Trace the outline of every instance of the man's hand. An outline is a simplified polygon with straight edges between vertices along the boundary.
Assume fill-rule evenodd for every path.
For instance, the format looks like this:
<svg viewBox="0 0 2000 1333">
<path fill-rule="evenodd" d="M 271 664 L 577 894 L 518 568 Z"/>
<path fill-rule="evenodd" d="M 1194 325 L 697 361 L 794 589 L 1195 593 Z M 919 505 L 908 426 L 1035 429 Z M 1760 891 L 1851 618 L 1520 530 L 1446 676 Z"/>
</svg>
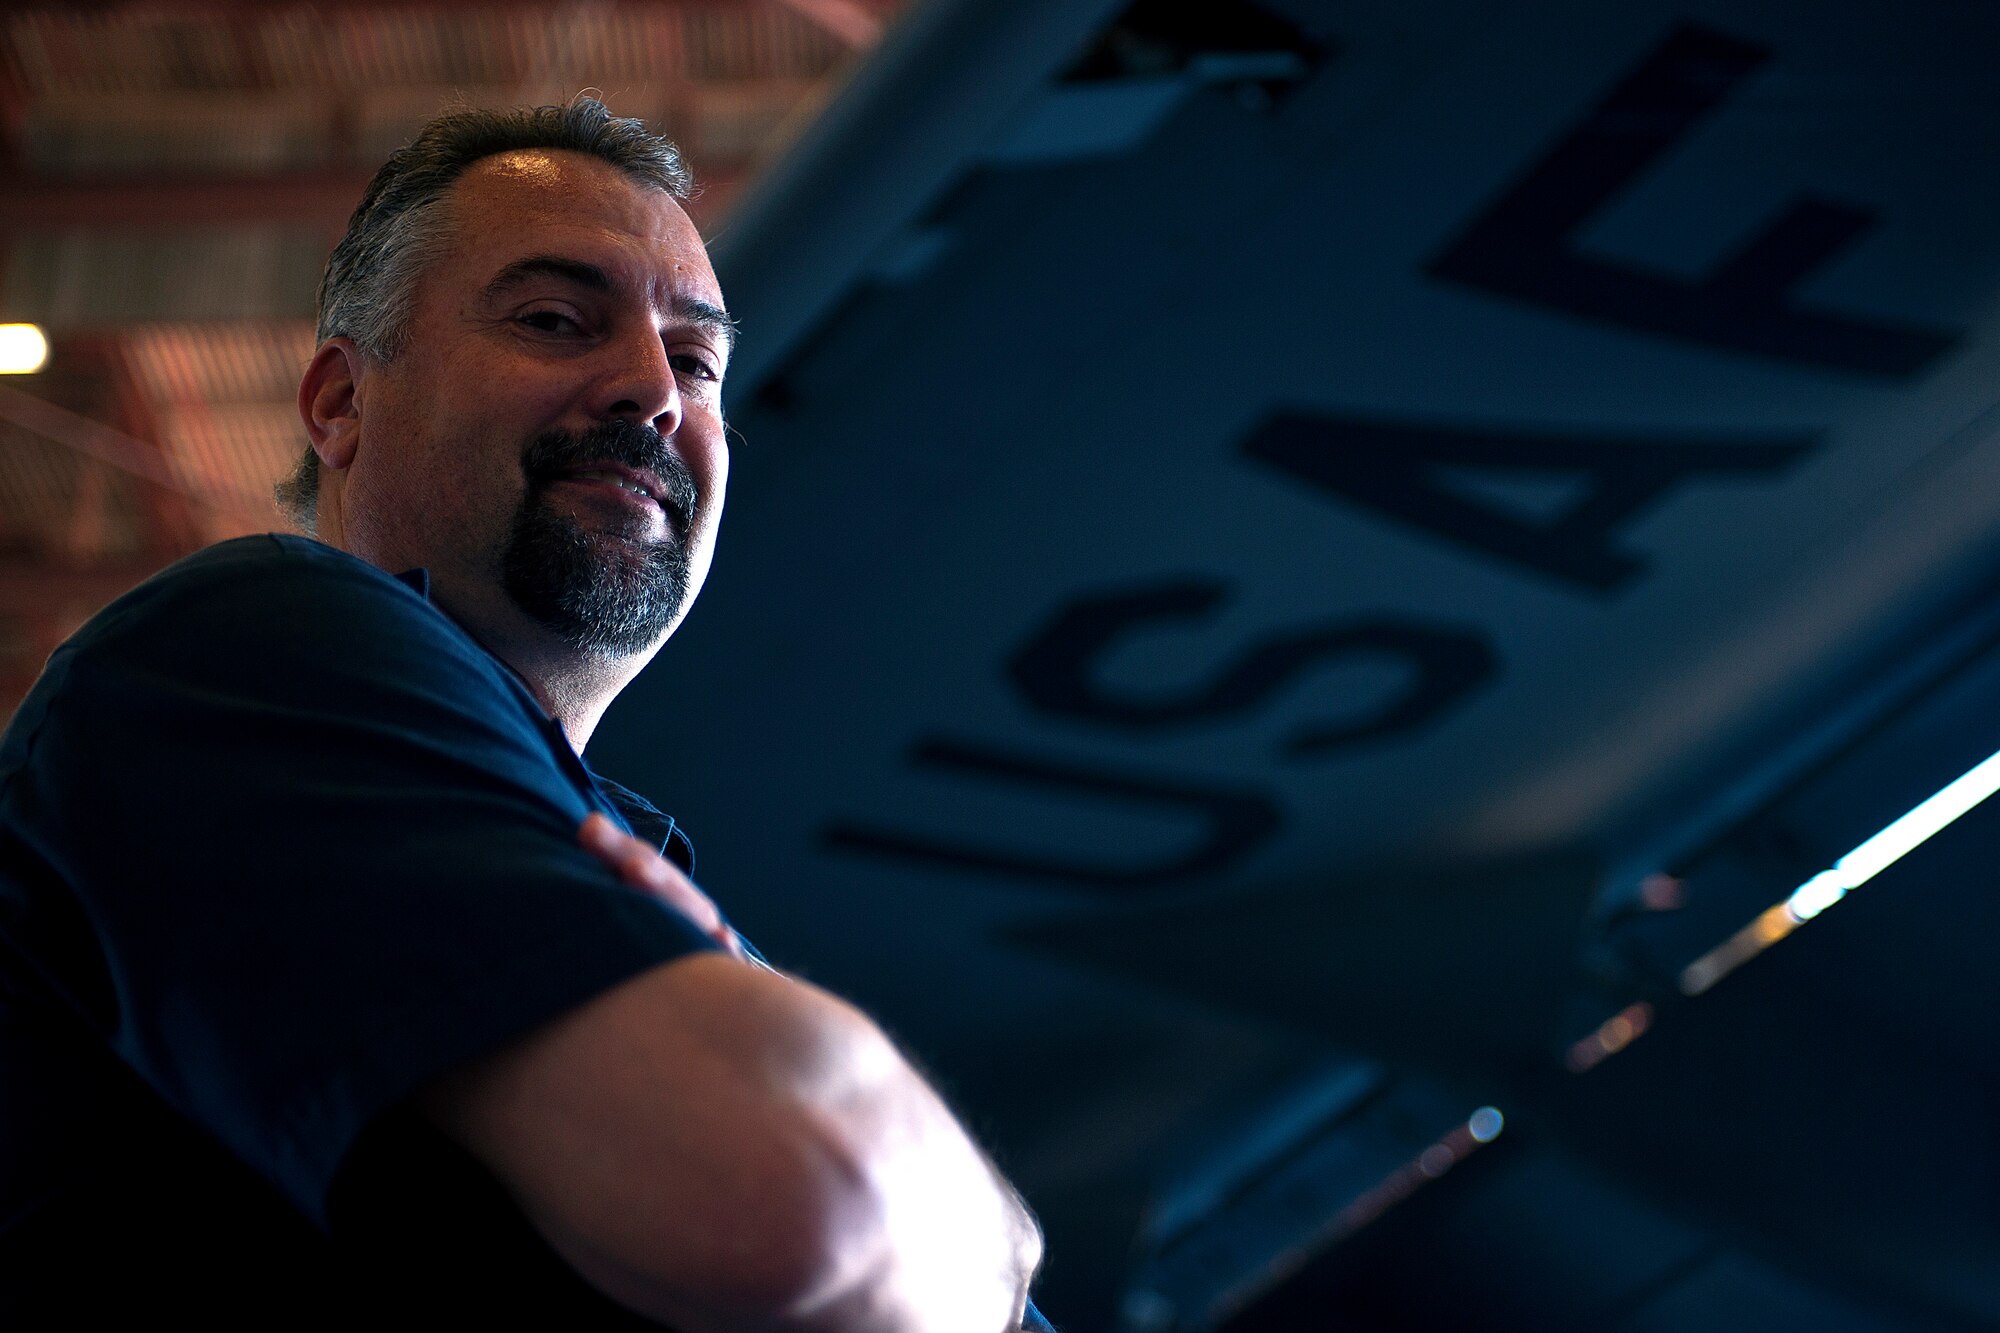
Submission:
<svg viewBox="0 0 2000 1333">
<path fill-rule="evenodd" d="M 594 812 L 583 820 L 578 833 L 581 845 L 612 869 L 628 887 L 651 894 L 688 918 L 736 958 L 747 958 L 740 940 L 723 919 L 715 904 L 680 871 L 650 844 L 620 830 L 606 815 Z"/>
</svg>

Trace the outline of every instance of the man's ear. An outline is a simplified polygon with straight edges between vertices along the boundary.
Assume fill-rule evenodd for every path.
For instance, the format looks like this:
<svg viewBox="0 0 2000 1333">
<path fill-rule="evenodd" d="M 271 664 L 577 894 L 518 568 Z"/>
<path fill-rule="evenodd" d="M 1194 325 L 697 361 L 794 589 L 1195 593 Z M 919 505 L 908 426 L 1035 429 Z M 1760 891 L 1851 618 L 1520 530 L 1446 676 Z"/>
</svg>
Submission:
<svg viewBox="0 0 2000 1333">
<path fill-rule="evenodd" d="M 325 467 L 338 470 L 351 465 L 357 448 L 361 413 L 359 382 L 363 370 L 361 354 L 347 337 L 329 339 L 318 350 L 302 378 L 298 393 L 298 408 L 312 447 Z"/>
</svg>

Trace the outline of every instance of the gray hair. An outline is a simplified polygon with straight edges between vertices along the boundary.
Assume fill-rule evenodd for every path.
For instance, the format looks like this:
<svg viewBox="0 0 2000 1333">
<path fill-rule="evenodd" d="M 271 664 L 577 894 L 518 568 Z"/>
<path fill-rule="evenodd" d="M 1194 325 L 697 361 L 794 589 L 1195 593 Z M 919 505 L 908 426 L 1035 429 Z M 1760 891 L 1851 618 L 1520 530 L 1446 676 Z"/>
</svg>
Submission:
<svg viewBox="0 0 2000 1333">
<path fill-rule="evenodd" d="M 386 363 L 403 349 L 419 277 L 450 246 L 452 222 L 444 205 L 451 186 L 470 166 L 489 156 L 521 150 L 567 150 L 593 155 L 637 181 L 683 201 L 694 193 L 693 179 L 676 146 L 635 119 L 614 117 L 600 101 L 581 96 L 566 105 L 504 110 L 461 109 L 445 113 L 427 123 L 411 143 L 395 152 L 376 173 L 328 261 L 318 290 L 316 342 L 345 335 L 365 357 Z M 303 529 L 314 530 L 321 465 L 309 446 L 289 475 L 273 489 L 279 506 Z"/>
</svg>

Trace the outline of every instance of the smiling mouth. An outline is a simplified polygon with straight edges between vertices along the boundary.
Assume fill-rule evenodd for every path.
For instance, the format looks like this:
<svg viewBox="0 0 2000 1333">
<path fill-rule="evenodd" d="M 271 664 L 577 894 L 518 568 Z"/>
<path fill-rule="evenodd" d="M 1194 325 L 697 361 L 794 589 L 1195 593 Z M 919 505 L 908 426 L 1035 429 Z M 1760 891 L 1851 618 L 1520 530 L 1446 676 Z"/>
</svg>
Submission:
<svg viewBox="0 0 2000 1333">
<path fill-rule="evenodd" d="M 560 479 L 565 480 L 603 482 L 640 496 L 664 506 L 662 500 L 646 482 L 619 469 L 607 468 L 590 468 L 565 472 Z"/>
<path fill-rule="evenodd" d="M 646 534 L 652 533 L 650 515 L 657 515 L 663 520 L 668 538 L 674 541 L 687 541 L 692 518 L 676 501 L 673 487 L 649 470 L 629 468 L 616 463 L 560 470 L 548 476 L 544 485 L 565 482 L 581 484 L 603 497 L 591 503 L 625 510 L 624 523 L 641 523 Z M 634 528 L 624 533 L 628 539 L 651 541 L 655 539 Z M 616 502 L 606 491 L 617 493 Z"/>
<path fill-rule="evenodd" d="M 698 484 L 685 463 L 673 453 L 672 443 L 648 427 L 618 417 L 578 432 L 551 430 L 535 438 L 523 452 L 521 461 L 531 503 L 547 488 L 559 482 L 576 483 L 573 504 L 589 506 L 599 523 L 616 520 L 631 538 L 641 537 L 636 526 L 653 515 L 662 515 L 674 536 L 685 541 L 691 536 L 699 509 Z"/>
</svg>

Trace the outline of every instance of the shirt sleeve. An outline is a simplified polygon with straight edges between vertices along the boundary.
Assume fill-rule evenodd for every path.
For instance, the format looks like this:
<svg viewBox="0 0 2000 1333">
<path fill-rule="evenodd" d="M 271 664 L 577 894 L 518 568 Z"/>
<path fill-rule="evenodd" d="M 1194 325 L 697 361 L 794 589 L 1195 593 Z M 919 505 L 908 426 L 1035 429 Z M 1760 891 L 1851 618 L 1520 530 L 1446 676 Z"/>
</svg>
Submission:
<svg viewBox="0 0 2000 1333">
<path fill-rule="evenodd" d="M 0 797 L 13 855 L 39 899 L 24 916 L 43 975 L 173 1107 L 208 1129 L 323 1225 L 328 1189 L 343 1156 L 367 1122 L 433 1077 L 655 964 L 715 946 L 690 921 L 622 885 L 575 841 L 591 800 L 561 765 L 518 683 L 421 597 L 389 577 L 327 549 L 257 538 L 237 551 L 170 575 L 126 598 L 57 655 L 24 713 Z"/>
</svg>

